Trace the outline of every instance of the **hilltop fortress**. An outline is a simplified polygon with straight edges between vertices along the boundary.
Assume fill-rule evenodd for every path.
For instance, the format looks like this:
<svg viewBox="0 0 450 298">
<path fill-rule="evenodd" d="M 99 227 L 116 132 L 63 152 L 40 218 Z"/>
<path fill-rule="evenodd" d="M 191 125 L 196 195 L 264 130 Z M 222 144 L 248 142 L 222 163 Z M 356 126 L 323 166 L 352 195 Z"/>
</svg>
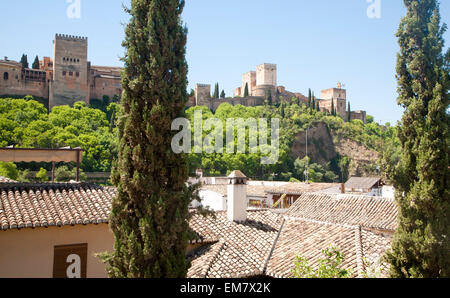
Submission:
<svg viewBox="0 0 450 298">
<path fill-rule="evenodd" d="M 30 95 L 48 100 L 50 108 L 60 105 L 71 105 L 77 101 L 85 101 L 88 105 L 91 99 L 102 99 L 105 95 L 112 99 L 116 96 L 119 98 L 122 92 L 120 72 L 121 68 L 116 67 L 96 66 L 92 66 L 88 59 L 88 38 L 84 37 L 56 34 L 53 43 L 53 59 L 45 57 L 39 62 L 39 69 L 35 69 L 23 68 L 21 63 L 14 61 L 10 61 L 6 56 L 4 60 L 0 60 L 0 96 L 21 96 Z"/>
<path fill-rule="evenodd" d="M 47 100 L 50 108 L 61 105 L 73 105 L 74 102 L 83 101 L 89 104 L 92 99 L 101 99 L 106 95 L 111 99 L 120 98 L 122 91 L 120 72 L 123 68 L 103 66 L 93 66 L 88 60 L 88 38 L 84 37 L 56 34 L 53 43 L 53 58 L 45 57 L 40 61 L 38 69 L 23 68 L 21 63 L 5 59 L 0 61 L 0 97 L 29 95 Z M 307 104 L 308 100 L 303 94 L 290 92 L 283 87 L 277 85 L 277 65 L 265 63 L 257 66 L 256 71 L 250 71 L 242 75 L 242 85 L 235 89 L 233 97 L 216 99 L 211 97 L 211 85 L 205 84 L 195 84 L 194 96 L 189 98 L 187 106 L 206 106 L 214 111 L 223 103 L 229 103 L 233 105 L 255 106 L 263 105 L 270 96 L 274 105 L 283 102 L 290 102 L 294 99 L 298 103 Z M 316 100 L 321 111 L 331 112 L 333 102 L 339 115 L 344 119 L 348 119 L 346 91 L 338 83 L 338 87 L 321 91 L 321 98 Z M 366 111 L 352 111 L 350 117 L 366 122 Z"/>
<path fill-rule="evenodd" d="M 229 103 L 233 105 L 255 106 L 262 105 L 268 100 L 269 96 L 272 98 L 272 104 L 279 104 L 283 102 L 291 102 L 294 100 L 299 103 L 307 104 L 309 99 L 302 94 L 290 92 L 286 90 L 284 86 L 277 86 L 277 65 L 265 63 L 257 66 L 256 71 L 250 71 L 242 75 L 242 85 L 234 90 L 234 97 L 224 98 L 211 98 L 211 85 L 207 84 L 195 84 L 194 95 L 189 99 L 188 106 L 206 106 L 214 111 L 223 103 Z M 343 119 L 348 120 L 347 101 L 346 90 L 342 88 L 341 84 L 338 84 L 337 88 L 332 88 L 321 91 L 321 98 L 315 98 L 321 111 L 331 113 L 333 102 L 337 112 Z M 366 111 L 351 111 L 350 120 L 358 119 L 366 123 Z M 247 88 L 248 95 L 245 93 Z"/>
</svg>

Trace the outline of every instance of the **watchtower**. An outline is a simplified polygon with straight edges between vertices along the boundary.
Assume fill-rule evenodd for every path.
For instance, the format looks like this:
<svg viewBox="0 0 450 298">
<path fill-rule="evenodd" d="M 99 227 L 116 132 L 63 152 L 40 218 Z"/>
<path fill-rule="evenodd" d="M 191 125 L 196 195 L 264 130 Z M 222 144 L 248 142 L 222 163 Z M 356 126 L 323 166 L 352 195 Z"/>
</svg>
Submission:
<svg viewBox="0 0 450 298">
<path fill-rule="evenodd" d="M 271 64 L 266 63 L 262 64 L 257 67 L 256 76 L 256 85 L 259 86 L 267 85 L 275 87 L 277 86 L 277 65 L 275 64 Z"/>
<path fill-rule="evenodd" d="M 88 45 L 88 41 L 87 37 L 83 37 L 67 35 L 57 34 L 53 42 L 54 46 L 53 51 L 53 79 L 50 86 L 49 102 L 50 108 L 57 105 L 71 105 L 77 101 L 84 101 L 89 104 L 89 86 L 88 82 L 89 70 L 89 64 L 87 60 Z"/>
</svg>

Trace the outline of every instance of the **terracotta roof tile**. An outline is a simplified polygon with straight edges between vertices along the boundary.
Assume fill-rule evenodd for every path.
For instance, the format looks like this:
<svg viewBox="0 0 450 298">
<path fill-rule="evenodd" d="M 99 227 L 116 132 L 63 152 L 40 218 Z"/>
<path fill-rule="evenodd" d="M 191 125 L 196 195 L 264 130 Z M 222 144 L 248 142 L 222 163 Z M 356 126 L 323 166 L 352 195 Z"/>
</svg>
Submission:
<svg viewBox="0 0 450 298">
<path fill-rule="evenodd" d="M 304 183 L 289 183 L 284 185 L 276 187 L 272 187 L 267 190 L 268 193 L 279 194 L 300 195 L 304 193 L 310 193 L 322 191 L 328 189 L 339 186 L 339 184 L 331 183 L 308 183 L 310 184 Z"/>
<path fill-rule="evenodd" d="M 70 225 L 107 223 L 112 200 L 112 196 L 115 192 L 109 189 L 90 184 L 33 184 L 11 183 L 0 183 L 0 228 L 4 230 L 41 227 Z"/>
<path fill-rule="evenodd" d="M 352 177 L 345 183 L 345 187 L 347 190 L 356 189 L 361 189 L 365 190 L 366 189 L 370 189 L 374 186 L 379 182 L 381 181 L 381 178 L 377 177 Z"/>
<path fill-rule="evenodd" d="M 245 277 L 258 275 L 263 273 L 264 267 L 282 222 L 282 216 L 274 213 L 268 210 L 257 210 L 253 211 L 248 211 L 248 218 L 246 222 L 242 223 L 229 222 L 226 212 L 216 212 L 216 219 L 195 214 L 190 221 L 190 228 L 200 235 L 206 240 L 212 240 L 217 239 L 221 245 L 214 246 L 204 255 L 200 254 L 192 261 L 195 266 L 189 272 L 188 277 L 210 277 L 214 278 L 225 277 Z M 199 276 L 198 266 L 203 262 L 209 262 L 207 269 Z M 214 257 L 210 256 L 214 253 Z"/>
<path fill-rule="evenodd" d="M 256 185 L 247 185 L 247 194 L 248 196 L 257 197 L 266 197 L 266 193 L 270 188 L 266 186 Z M 223 184 L 216 184 L 212 185 L 203 185 L 201 186 L 201 190 L 207 190 L 211 191 L 216 192 L 223 195 L 223 196 L 227 196 L 227 185 Z"/>
<path fill-rule="evenodd" d="M 192 265 L 188 273 L 188 277 L 247 277 L 266 274 L 276 277 L 289 277 L 293 268 L 296 253 L 305 256 L 315 267 L 322 250 L 332 243 L 339 245 L 346 258 L 344 266 L 353 268 L 359 276 L 364 269 L 364 259 L 373 265 L 389 246 L 390 240 L 396 225 L 397 208 L 393 200 L 369 197 L 346 195 L 303 194 L 286 214 L 277 213 L 276 210 L 249 210 L 247 222 L 239 223 L 229 221 L 226 212 L 215 212 L 216 217 L 204 217 L 194 211 L 190 223 L 190 227 L 197 237 L 192 243 L 204 244 L 196 253 L 192 259 Z M 116 194 L 116 189 L 112 187 L 102 187 L 90 184 L 38 184 L 0 183 L 0 230 L 69 225 L 106 223 L 110 212 L 112 199 Z M 387 272 L 387 266 L 382 264 L 383 272 Z"/>
<path fill-rule="evenodd" d="M 269 261 L 266 273 L 271 277 L 287 278 L 293 276 L 292 271 L 295 266 L 296 255 L 306 258 L 310 266 L 314 269 L 318 269 L 318 260 L 324 258 L 322 251 L 332 244 L 338 247 L 345 258 L 342 267 L 351 270 L 354 277 L 362 276 L 366 269 L 364 260 L 367 259 L 370 265 L 380 263 L 380 258 L 389 247 L 391 235 L 378 234 L 356 227 L 347 226 L 325 223 L 321 223 L 305 220 L 296 220 L 288 219 L 285 224 L 276 245 L 272 256 Z M 388 267 L 386 264 L 382 264 L 382 276 L 386 276 Z"/>
<path fill-rule="evenodd" d="M 354 225 L 360 225 L 366 227 L 395 231 L 397 224 L 397 205 L 393 199 L 389 199 L 377 197 L 362 196 L 343 194 L 304 194 L 298 198 L 296 202 L 291 207 L 287 213 L 287 217 L 303 218 L 332 223 Z"/>
</svg>

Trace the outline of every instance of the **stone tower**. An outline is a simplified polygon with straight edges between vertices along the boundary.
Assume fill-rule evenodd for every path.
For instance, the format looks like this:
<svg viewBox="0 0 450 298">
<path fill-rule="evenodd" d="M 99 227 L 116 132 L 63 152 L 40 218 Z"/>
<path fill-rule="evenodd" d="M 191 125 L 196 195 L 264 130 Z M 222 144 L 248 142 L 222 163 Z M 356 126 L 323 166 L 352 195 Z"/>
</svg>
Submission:
<svg viewBox="0 0 450 298">
<path fill-rule="evenodd" d="M 88 44 L 87 37 L 82 37 L 66 35 L 56 34 L 54 41 L 53 58 L 53 79 L 50 83 L 49 94 L 49 104 L 50 108 L 59 105 L 71 105 L 77 101 L 84 101 L 89 104 L 89 86 L 88 82 L 89 70 L 89 64 L 87 60 Z"/>
<path fill-rule="evenodd" d="M 242 79 L 241 96 L 244 96 L 245 88 L 246 85 L 248 85 L 248 88 L 249 96 L 252 96 L 254 90 L 256 86 L 256 72 L 254 71 L 250 71 L 243 75 Z"/>
<path fill-rule="evenodd" d="M 195 100 L 195 104 L 198 105 L 204 105 L 209 107 L 211 105 L 209 105 L 211 97 L 211 85 L 207 84 L 196 84 L 194 88 Z"/>
<path fill-rule="evenodd" d="M 322 90 L 321 93 L 321 99 L 327 101 L 327 107 L 323 106 L 330 112 L 331 112 L 331 101 L 333 101 L 335 107 L 338 115 L 339 115 L 343 118 L 346 119 L 347 115 L 346 96 L 346 90 L 341 88 L 329 88 L 331 89 Z"/>
<path fill-rule="evenodd" d="M 257 67 L 256 76 L 256 85 L 259 86 L 271 86 L 276 87 L 277 85 L 277 65 L 275 64 L 271 64 L 266 63 L 262 64 Z"/>
</svg>

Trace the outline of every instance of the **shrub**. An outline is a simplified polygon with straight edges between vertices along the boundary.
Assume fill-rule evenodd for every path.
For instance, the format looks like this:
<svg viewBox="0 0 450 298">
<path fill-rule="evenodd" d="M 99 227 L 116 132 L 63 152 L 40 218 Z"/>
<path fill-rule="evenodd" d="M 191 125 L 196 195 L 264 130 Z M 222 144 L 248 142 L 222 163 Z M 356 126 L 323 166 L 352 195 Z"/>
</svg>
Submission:
<svg viewBox="0 0 450 298">
<path fill-rule="evenodd" d="M 19 175 L 19 170 L 18 172 L 17 167 L 14 163 L 10 163 L 0 162 L 0 175 L 13 180 L 17 180 L 17 179 Z"/>
<path fill-rule="evenodd" d="M 309 264 L 306 258 L 299 256 L 297 256 L 295 263 L 295 269 L 293 270 L 294 278 L 350 278 L 352 274 L 350 269 L 343 269 L 342 264 L 344 260 L 344 256 L 336 246 L 331 245 L 326 249 L 322 251 L 324 258 L 318 260 L 318 269 L 314 270 Z"/>
<path fill-rule="evenodd" d="M 45 182 L 49 180 L 49 178 L 47 172 L 44 168 L 40 168 L 39 172 L 37 173 L 36 174 L 36 180 L 41 182 Z"/>
</svg>

